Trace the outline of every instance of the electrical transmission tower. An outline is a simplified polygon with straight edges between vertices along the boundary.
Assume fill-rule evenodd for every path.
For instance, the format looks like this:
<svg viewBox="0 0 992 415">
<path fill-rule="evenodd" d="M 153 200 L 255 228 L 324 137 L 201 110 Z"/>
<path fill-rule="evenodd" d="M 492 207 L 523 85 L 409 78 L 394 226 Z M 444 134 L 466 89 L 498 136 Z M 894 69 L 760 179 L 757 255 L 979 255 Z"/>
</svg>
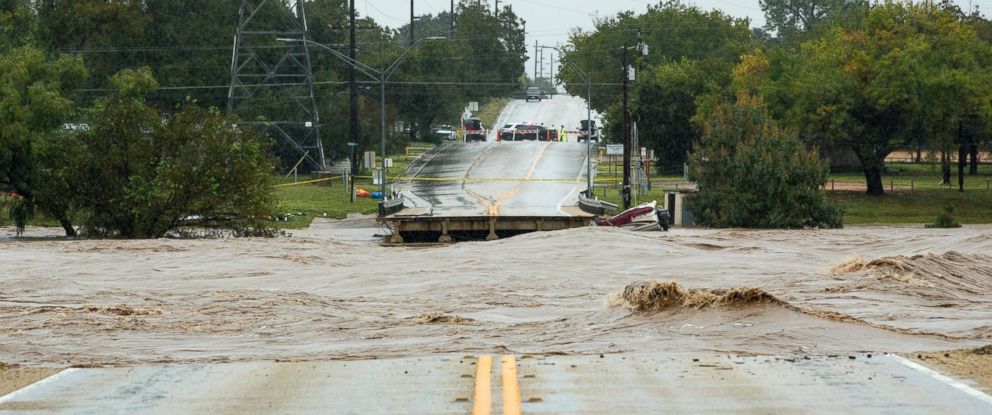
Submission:
<svg viewBox="0 0 992 415">
<path fill-rule="evenodd" d="M 304 159 L 312 169 L 322 171 L 327 168 L 320 130 L 321 125 L 314 90 L 303 0 L 241 0 L 237 30 L 234 43 L 227 108 L 227 114 L 239 116 L 245 126 L 264 129 L 270 132 L 283 148 L 288 148 L 297 153 L 296 158 Z"/>
</svg>

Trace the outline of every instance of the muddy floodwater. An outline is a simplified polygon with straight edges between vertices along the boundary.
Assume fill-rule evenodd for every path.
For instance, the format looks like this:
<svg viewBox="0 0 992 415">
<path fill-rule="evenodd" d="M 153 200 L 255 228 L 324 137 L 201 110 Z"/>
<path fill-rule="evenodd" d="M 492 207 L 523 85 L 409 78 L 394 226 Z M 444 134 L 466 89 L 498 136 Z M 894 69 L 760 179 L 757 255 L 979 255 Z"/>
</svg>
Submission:
<svg viewBox="0 0 992 415">
<path fill-rule="evenodd" d="M 422 356 L 439 353 L 481 353 L 488 352 L 590 354 L 625 352 L 720 352 L 754 354 L 832 354 L 850 352 L 910 352 L 967 348 L 992 343 L 992 226 L 974 226 L 953 230 L 933 230 L 920 227 L 869 227 L 822 231 L 677 230 L 669 233 L 632 233 L 616 229 L 594 228 L 526 235 L 496 242 L 427 247 L 383 247 L 371 236 L 380 231 L 355 221 L 350 225 L 323 223 L 288 238 L 236 240 L 75 241 L 0 237 L 0 363 L 42 366 L 262 360 L 316 360 Z"/>
</svg>

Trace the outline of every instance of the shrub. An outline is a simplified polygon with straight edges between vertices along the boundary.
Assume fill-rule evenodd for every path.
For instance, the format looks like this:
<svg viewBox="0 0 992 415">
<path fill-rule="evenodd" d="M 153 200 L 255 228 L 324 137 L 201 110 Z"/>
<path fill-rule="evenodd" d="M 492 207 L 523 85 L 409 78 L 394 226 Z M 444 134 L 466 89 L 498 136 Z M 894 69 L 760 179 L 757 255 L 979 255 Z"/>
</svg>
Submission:
<svg viewBox="0 0 992 415">
<path fill-rule="evenodd" d="M 271 179 L 275 165 L 261 136 L 236 129 L 234 120 L 222 115 L 215 109 L 203 109 L 189 101 L 174 114 L 162 114 L 145 102 L 144 95 L 157 88 L 149 70 L 124 70 L 112 79 L 117 92 L 98 103 L 90 115 L 89 129 L 73 137 L 75 153 L 70 166 L 74 207 L 78 213 L 84 234 L 103 237 L 156 238 L 196 229 L 227 232 L 236 236 L 271 235 L 268 220 L 274 210 L 275 202 Z"/>
<path fill-rule="evenodd" d="M 700 192 L 691 199 L 692 210 L 700 224 L 711 227 L 795 228 L 841 227 L 841 210 L 828 204 L 820 189 L 827 179 L 828 170 L 815 150 L 808 150 L 792 132 L 782 129 L 771 120 L 761 99 L 741 94 L 735 103 L 719 102 L 711 105 L 696 118 L 703 135 L 690 158 L 692 177 L 698 181 Z"/>
<path fill-rule="evenodd" d="M 925 226 L 928 228 L 959 228 L 962 226 L 953 218 L 954 208 L 952 205 L 946 205 L 943 213 L 939 214 L 934 224 L 929 224 Z"/>
</svg>

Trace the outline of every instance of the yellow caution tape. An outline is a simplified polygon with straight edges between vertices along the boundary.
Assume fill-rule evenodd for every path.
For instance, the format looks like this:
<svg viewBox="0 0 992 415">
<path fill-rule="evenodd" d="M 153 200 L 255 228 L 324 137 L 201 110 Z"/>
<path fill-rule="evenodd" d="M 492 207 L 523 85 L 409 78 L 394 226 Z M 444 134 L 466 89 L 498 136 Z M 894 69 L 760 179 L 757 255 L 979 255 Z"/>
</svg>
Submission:
<svg viewBox="0 0 992 415">
<path fill-rule="evenodd" d="M 335 177 L 299 182 L 291 183 L 276 185 L 273 187 L 279 188 L 284 187 L 288 187 L 302 185 L 318 183 L 336 180 L 340 179 L 344 176 L 339 176 Z"/>
<path fill-rule="evenodd" d="M 586 182 L 587 178 L 555 179 L 525 178 L 459 178 L 455 177 L 449 178 L 425 177 L 405 177 L 399 176 L 389 178 L 390 180 L 401 181 L 410 181 L 415 182 L 419 181 L 426 182 L 537 182 L 560 183 L 573 183 Z M 600 183 L 613 183 L 619 179 L 597 179 L 593 182 Z M 356 179 L 374 179 L 370 176 L 355 176 Z"/>
</svg>

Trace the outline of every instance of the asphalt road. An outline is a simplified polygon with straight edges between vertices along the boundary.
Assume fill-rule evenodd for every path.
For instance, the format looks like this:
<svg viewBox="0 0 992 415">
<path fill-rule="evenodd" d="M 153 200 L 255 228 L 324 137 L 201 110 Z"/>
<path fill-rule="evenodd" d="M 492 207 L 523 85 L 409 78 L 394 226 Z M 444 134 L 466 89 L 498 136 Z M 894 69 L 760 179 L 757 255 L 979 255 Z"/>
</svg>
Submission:
<svg viewBox="0 0 992 415">
<path fill-rule="evenodd" d="M 575 215 L 579 193 L 586 188 L 587 149 L 585 143 L 569 142 L 496 142 L 493 135 L 487 143 L 450 143 L 436 150 L 413 164 L 408 172 L 414 179 L 397 183 L 396 190 L 404 194 L 406 208 L 397 216 L 466 217 L 558 217 Z M 500 116 L 501 123 L 528 121 L 552 126 L 573 123 L 577 129 L 579 119 L 585 119 L 585 104 L 581 99 L 562 96 L 529 104 L 521 100 L 510 102 Z"/>
<path fill-rule="evenodd" d="M 580 121 L 587 118 L 587 110 L 585 100 L 581 98 L 561 95 L 556 96 L 537 102 L 527 102 L 523 100 L 516 100 L 509 102 L 497 119 L 488 138 L 489 141 L 496 141 L 496 130 L 508 124 L 523 123 L 529 123 L 559 128 L 563 126 L 570 131 L 577 131 L 580 126 Z M 597 125 L 601 125 L 600 115 L 594 111 L 591 116 L 597 121 Z M 574 141 L 573 137 L 568 137 L 568 141 Z"/>
<path fill-rule="evenodd" d="M 420 359 L 283 363 L 262 362 L 208 365 L 166 365 L 100 369 L 70 369 L 0 399 L 0 414 L 232 414 L 255 413 L 278 414 L 521 414 L 641 414 L 668 413 L 691 414 L 739 413 L 770 414 L 987 414 L 992 412 L 992 398 L 961 381 L 944 377 L 896 356 L 849 356 L 784 359 L 719 355 L 703 356 L 617 355 L 597 356 L 451 356 Z"/>
</svg>

